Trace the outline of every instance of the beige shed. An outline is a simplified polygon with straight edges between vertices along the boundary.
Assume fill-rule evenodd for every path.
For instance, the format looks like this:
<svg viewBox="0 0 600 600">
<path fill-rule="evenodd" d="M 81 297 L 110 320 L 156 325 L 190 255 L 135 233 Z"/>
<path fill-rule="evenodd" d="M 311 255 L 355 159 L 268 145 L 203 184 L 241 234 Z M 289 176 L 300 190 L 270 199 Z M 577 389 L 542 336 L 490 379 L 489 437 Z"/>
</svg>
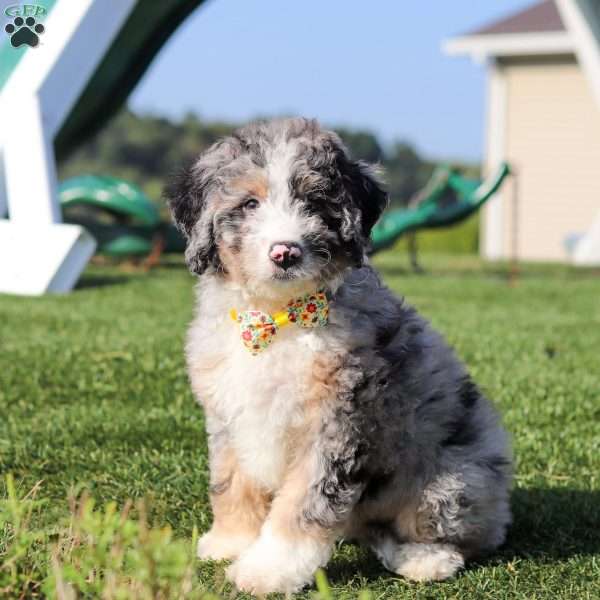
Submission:
<svg viewBox="0 0 600 600">
<path fill-rule="evenodd" d="M 480 253 L 488 259 L 508 259 L 515 248 L 521 259 L 536 261 L 568 261 L 581 254 L 581 242 L 591 230 L 596 219 L 600 224 L 600 43 L 600 0 L 546 0 L 505 19 L 444 43 L 449 54 L 467 54 L 487 64 L 488 85 L 485 164 L 490 170 L 502 160 L 508 160 L 515 168 L 518 189 L 517 202 L 513 202 L 514 182 L 487 205 L 482 214 Z M 591 264 L 589 259 L 574 261 Z"/>
</svg>

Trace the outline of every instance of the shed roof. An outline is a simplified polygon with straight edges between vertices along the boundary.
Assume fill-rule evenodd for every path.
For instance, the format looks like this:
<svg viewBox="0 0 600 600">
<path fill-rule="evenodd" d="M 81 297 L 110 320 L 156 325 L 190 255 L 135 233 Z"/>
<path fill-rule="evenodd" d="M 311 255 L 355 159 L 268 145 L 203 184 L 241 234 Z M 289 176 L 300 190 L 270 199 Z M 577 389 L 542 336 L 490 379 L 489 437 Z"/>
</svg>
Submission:
<svg viewBox="0 0 600 600">
<path fill-rule="evenodd" d="M 564 23 L 554 0 L 546 0 L 499 21 L 497 21 L 477 30 L 470 32 L 465 35 L 488 35 L 553 32 L 560 32 L 566 30 Z"/>
</svg>

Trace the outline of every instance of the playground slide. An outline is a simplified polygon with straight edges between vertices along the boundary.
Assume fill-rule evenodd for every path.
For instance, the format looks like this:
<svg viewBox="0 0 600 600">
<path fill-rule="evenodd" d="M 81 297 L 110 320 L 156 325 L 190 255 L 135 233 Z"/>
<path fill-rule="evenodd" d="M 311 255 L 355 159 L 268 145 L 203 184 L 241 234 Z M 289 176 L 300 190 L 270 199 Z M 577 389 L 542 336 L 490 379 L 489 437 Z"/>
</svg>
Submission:
<svg viewBox="0 0 600 600">
<path fill-rule="evenodd" d="M 64 181 L 59 188 L 61 206 L 66 221 L 83 225 L 95 236 L 100 253 L 116 257 L 149 254 L 153 248 L 153 241 L 158 233 L 164 240 L 163 250 L 175 252 L 183 251 L 185 244 L 180 234 L 166 223 L 161 224 L 158 213 L 152 203 L 138 187 L 125 181 L 110 177 L 85 176 Z M 487 181 L 470 180 L 446 167 L 438 168 L 423 192 L 423 200 L 414 208 L 393 211 L 385 215 L 373 229 L 372 238 L 372 251 L 376 252 L 394 244 L 396 240 L 407 232 L 425 228 L 449 226 L 465 219 L 478 210 L 488 199 L 494 195 L 510 172 L 507 164 L 502 164 L 496 173 Z M 72 213 L 70 209 L 98 209 L 112 215 L 114 223 L 107 224 L 89 214 Z"/>
<path fill-rule="evenodd" d="M 505 180 L 511 174 L 508 163 L 502 163 L 490 177 L 483 181 L 468 179 L 445 167 L 445 177 L 440 177 L 439 172 L 434 174 L 433 179 L 437 179 L 440 183 L 431 187 L 428 195 L 416 207 L 391 211 L 382 217 L 373 229 L 372 236 L 372 250 L 375 252 L 391 246 L 403 235 L 412 231 L 449 226 L 464 220 L 479 210 L 500 188 Z"/>
</svg>

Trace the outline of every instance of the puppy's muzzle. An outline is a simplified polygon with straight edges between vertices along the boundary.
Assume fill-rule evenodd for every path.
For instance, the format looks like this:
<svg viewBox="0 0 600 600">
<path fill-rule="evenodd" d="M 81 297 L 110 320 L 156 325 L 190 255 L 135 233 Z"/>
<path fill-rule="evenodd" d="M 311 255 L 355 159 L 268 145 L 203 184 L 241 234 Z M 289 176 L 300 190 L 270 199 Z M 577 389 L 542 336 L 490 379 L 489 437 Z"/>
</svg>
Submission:
<svg viewBox="0 0 600 600">
<path fill-rule="evenodd" d="M 269 251 L 269 259 L 279 267 L 285 270 L 297 265 L 302 261 L 302 249 L 297 243 L 285 241 L 287 242 L 275 242 L 271 247 Z"/>
</svg>

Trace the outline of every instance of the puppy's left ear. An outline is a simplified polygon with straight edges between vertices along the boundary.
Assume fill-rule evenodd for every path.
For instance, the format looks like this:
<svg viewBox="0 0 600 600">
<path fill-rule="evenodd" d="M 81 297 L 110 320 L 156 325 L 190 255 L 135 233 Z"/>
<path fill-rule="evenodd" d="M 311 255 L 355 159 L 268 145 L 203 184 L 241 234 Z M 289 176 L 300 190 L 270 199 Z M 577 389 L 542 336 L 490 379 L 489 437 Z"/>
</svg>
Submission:
<svg viewBox="0 0 600 600">
<path fill-rule="evenodd" d="M 358 210 L 360 214 L 360 232 L 365 240 L 369 239 L 372 228 L 378 220 L 388 203 L 388 195 L 379 180 L 375 168 L 363 161 L 356 161 L 346 158 L 346 164 L 342 170 L 345 186 L 352 203 Z"/>
</svg>

